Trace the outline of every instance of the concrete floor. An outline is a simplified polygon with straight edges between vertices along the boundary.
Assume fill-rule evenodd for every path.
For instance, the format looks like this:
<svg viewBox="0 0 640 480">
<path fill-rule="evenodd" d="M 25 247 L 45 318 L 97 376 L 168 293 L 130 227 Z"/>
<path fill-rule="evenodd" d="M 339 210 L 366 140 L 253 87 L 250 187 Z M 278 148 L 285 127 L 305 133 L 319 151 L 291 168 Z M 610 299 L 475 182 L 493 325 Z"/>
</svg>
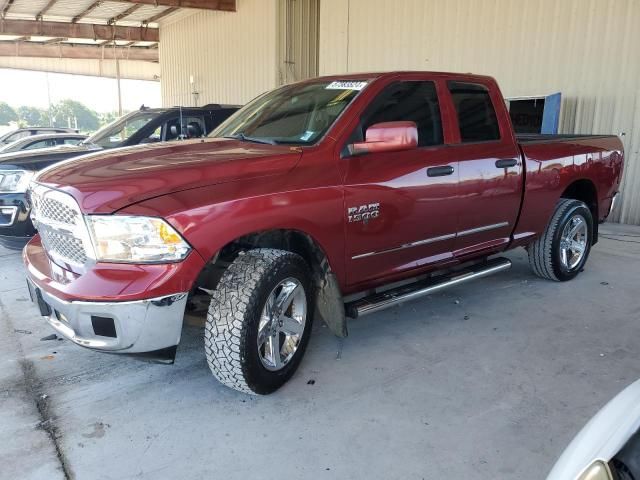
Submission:
<svg viewBox="0 0 640 480">
<path fill-rule="evenodd" d="M 249 397 L 221 386 L 210 376 L 203 353 L 200 328 L 186 327 L 175 366 L 149 364 L 130 358 L 91 352 L 64 341 L 40 340 L 51 333 L 29 301 L 18 254 L 0 250 L 0 476 L 4 479 L 197 479 L 354 478 L 417 479 L 542 479 L 571 438 L 601 406 L 640 375 L 640 228 L 606 225 L 584 273 L 574 281 L 561 284 L 536 279 L 528 271 L 524 249 L 509 254 L 515 265 L 510 271 L 350 323 L 350 337 L 342 342 L 317 323 L 305 360 L 291 382 L 271 397 Z"/>
</svg>

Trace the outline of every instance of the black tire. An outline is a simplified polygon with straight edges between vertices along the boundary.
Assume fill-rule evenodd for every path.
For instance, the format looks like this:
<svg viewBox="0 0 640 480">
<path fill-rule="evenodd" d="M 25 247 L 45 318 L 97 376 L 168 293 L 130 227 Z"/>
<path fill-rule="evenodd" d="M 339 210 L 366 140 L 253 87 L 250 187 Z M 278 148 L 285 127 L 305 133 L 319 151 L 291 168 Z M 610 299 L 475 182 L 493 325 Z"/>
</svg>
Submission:
<svg viewBox="0 0 640 480">
<path fill-rule="evenodd" d="M 238 256 L 225 272 L 213 293 L 208 312 L 205 330 L 205 350 L 208 364 L 214 376 L 224 385 L 242 392 L 253 394 L 270 394 L 289 380 L 299 366 L 310 337 L 314 309 L 311 280 L 308 265 L 302 257 L 290 252 L 273 249 L 254 249 Z M 302 285 L 306 299 L 306 320 L 297 349 L 293 355 L 280 370 L 274 371 L 266 369 L 260 358 L 257 343 L 261 314 L 269 296 L 279 284 L 289 278 L 295 279 Z"/>
<path fill-rule="evenodd" d="M 593 236 L 593 220 L 591 212 L 585 203 L 571 199 L 560 199 L 550 221 L 545 230 L 537 239 L 528 246 L 528 253 L 530 268 L 539 277 L 555 281 L 567 281 L 576 277 L 583 269 L 589 255 Z M 564 227 L 578 215 L 585 220 L 587 230 L 586 239 L 586 245 L 583 256 L 575 266 L 568 268 L 564 265 L 561 259 L 561 239 Z"/>
</svg>

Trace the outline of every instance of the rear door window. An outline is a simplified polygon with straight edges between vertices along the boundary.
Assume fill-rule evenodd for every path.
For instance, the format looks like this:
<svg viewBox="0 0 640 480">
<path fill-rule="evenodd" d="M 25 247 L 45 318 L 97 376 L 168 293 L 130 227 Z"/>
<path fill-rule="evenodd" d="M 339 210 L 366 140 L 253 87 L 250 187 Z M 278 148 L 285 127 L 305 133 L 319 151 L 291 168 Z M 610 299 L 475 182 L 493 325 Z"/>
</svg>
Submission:
<svg viewBox="0 0 640 480">
<path fill-rule="evenodd" d="M 50 139 L 45 139 L 47 140 L 41 140 L 30 143 L 22 149 L 27 150 L 46 148 L 50 147 L 55 146 L 55 141 Z"/>
<path fill-rule="evenodd" d="M 462 143 L 500 140 L 500 135 L 499 126 L 495 110 L 490 97 L 488 89 L 484 85 L 462 82 L 448 82 L 448 88 L 451 94 L 456 110 Z"/>
<path fill-rule="evenodd" d="M 165 125 L 165 141 L 169 141 L 183 138 L 187 139 L 204 137 L 206 129 L 203 117 L 191 116 L 184 115 L 181 117 L 176 117 L 167 121 Z M 180 121 L 182 118 L 182 129 L 180 126 Z"/>
<path fill-rule="evenodd" d="M 83 141 L 83 140 L 84 139 L 80 138 L 71 137 L 69 138 L 58 139 L 58 144 L 63 145 L 61 144 L 68 145 L 77 145 Z"/>
<path fill-rule="evenodd" d="M 15 133 L 6 138 L 5 142 L 8 144 L 9 143 L 16 141 L 20 139 L 31 135 L 29 131 L 19 131 Z"/>
</svg>

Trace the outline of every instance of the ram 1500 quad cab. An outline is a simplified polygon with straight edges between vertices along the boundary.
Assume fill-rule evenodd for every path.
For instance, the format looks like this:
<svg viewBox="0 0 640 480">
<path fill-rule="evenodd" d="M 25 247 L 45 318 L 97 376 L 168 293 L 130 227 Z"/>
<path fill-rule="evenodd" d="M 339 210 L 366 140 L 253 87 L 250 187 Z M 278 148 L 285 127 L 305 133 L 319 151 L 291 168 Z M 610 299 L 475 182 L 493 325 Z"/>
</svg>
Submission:
<svg viewBox="0 0 640 480">
<path fill-rule="evenodd" d="M 517 247 L 526 247 L 534 274 L 553 281 L 567 281 L 582 272 L 601 223 L 611 211 L 620 184 L 624 149 L 616 136 L 515 136 L 497 83 L 491 77 L 446 73 L 394 72 L 324 77 L 285 86 L 258 97 L 222 124 L 208 138 L 96 154 L 49 168 L 32 181 L 30 197 L 38 233 L 23 250 L 30 291 L 47 322 L 61 335 L 82 346 L 102 351 L 129 353 L 153 352 L 172 359 L 180 339 L 184 313 L 206 304 L 204 348 L 211 372 L 224 384 L 244 392 L 266 394 L 283 385 L 298 367 L 308 342 L 314 317 L 322 318 L 336 335 L 347 335 L 346 317 L 356 317 L 462 282 L 507 269 L 511 262 L 495 255 Z"/>
</svg>

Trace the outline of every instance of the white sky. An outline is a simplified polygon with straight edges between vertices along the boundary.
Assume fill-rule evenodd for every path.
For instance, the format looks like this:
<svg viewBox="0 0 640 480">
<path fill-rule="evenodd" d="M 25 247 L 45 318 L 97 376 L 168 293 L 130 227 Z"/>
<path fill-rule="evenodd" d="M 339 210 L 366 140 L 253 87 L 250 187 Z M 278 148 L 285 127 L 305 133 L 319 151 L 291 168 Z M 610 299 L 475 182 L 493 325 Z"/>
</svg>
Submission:
<svg viewBox="0 0 640 480">
<path fill-rule="evenodd" d="M 52 103 L 69 98 L 83 103 L 97 112 L 110 112 L 118 110 L 117 87 L 115 79 L 67 74 L 49 73 L 49 86 Z M 15 108 L 23 105 L 44 108 L 48 108 L 47 89 L 47 74 L 43 72 L 7 69 L 0 69 L 0 101 L 4 101 Z M 156 82 L 136 80 L 121 80 L 123 110 L 136 110 L 143 104 L 150 107 L 161 107 L 160 83 Z"/>
</svg>

